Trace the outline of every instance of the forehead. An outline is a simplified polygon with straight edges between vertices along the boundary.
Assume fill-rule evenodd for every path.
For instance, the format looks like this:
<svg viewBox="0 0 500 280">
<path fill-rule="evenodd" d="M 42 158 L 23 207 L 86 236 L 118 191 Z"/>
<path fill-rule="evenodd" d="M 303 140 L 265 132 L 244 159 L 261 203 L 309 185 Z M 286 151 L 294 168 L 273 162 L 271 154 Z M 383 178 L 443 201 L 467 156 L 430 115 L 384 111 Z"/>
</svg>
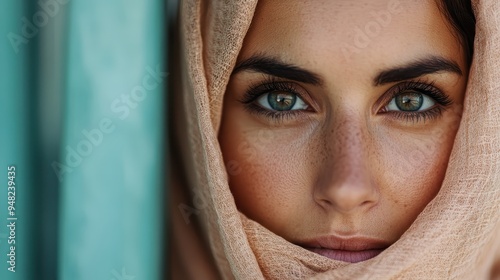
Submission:
<svg viewBox="0 0 500 280">
<path fill-rule="evenodd" d="M 349 69 L 356 71 L 364 70 L 375 63 L 380 69 L 430 55 L 442 56 L 456 59 L 459 64 L 463 64 L 459 57 L 460 44 L 435 0 L 360 0 L 356 1 L 338 0 L 311 0 L 305 1 L 265 0 L 259 2 L 251 27 L 248 33 L 240 57 L 244 58 L 257 53 L 263 53 L 288 61 L 315 68 L 336 68 L 333 64 L 342 65 L 349 63 Z M 365 66 L 362 70 L 356 68 Z"/>
</svg>

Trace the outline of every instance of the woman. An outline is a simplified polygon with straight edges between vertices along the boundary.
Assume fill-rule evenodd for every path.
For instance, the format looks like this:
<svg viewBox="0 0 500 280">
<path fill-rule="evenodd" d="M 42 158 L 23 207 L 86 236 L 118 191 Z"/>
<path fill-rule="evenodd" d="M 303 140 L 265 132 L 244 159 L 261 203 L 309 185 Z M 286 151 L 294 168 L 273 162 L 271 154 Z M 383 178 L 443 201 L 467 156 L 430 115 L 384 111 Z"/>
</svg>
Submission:
<svg viewBox="0 0 500 280">
<path fill-rule="evenodd" d="M 500 171 L 498 155 L 499 128 L 493 124 L 498 111 L 493 100 L 498 61 L 491 58 L 499 44 L 498 35 L 488 22 L 500 8 L 493 0 L 474 3 L 477 22 L 476 54 L 472 61 L 472 49 L 474 17 L 464 1 L 381 1 L 353 3 L 348 1 L 300 2 L 271 1 L 230 3 L 184 2 L 182 8 L 186 62 L 183 102 L 187 113 L 185 124 L 176 123 L 187 142 L 179 142 L 188 174 L 183 186 L 190 186 L 192 203 L 176 190 L 173 213 L 175 242 L 173 259 L 176 272 L 196 278 L 205 276 L 245 279 L 267 278 L 278 279 L 316 277 L 363 278 L 450 278 L 493 277 L 493 257 L 498 251 L 499 184 L 497 175 Z M 188 271 L 198 265 L 204 265 L 203 274 Z M 197 233 L 191 220 L 202 226 Z M 201 7 L 205 12 L 198 17 Z"/>
</svg>

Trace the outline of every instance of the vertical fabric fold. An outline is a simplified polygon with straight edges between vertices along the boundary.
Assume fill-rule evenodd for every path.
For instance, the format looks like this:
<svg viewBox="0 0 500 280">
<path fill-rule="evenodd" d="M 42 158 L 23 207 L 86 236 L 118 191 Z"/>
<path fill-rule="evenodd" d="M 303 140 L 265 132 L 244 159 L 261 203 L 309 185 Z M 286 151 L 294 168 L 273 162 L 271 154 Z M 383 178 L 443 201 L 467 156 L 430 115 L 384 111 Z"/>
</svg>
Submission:
<svg viewBox="0 0 500 280">
<path fill-rule="evenodd" d="M 165 3 L 159 0 L 135 1 L 131 0 L 91 1 L 72 0 L 70 4 L 70 13 L 67 24 L 68 32 L 67 81 L 64 105 L 63 135 L 57 174 L 61 182 L 59 265 L 59 279 L 159 279 L 162 268 L 163 233 L 164 171 L 163 153 L 164 139 L 164 92 L 168 74 L 164 68 Z"/>
<path fill-rule="evenodd" d="M 31 19 L 33 5 L 25 1 L 1 1 L 0 6 L 0 17 L 2 21 L 0 32 L 2 39 L 0 43 L 0 176 L 1 183 L 0 194 L 0 244 L 1 260 L 0 279 L 11 279 L 15 280 L 34 279 L 40 268 L 36 262 L 39 249 L 37 242 L 40 241 L 40 230 L 34 226 L 37 212 L 37 197 L 40 191 L 36 188 L 37 162 L 35 146 L 37 137 L 34 124 L 36 115 L 35 111 L 36 105 L 33 99 L 36 93 L 36 64 L 34 64 L 34 54 L 37 44 L 37 32 L 28 26 Z"/>
</svg>

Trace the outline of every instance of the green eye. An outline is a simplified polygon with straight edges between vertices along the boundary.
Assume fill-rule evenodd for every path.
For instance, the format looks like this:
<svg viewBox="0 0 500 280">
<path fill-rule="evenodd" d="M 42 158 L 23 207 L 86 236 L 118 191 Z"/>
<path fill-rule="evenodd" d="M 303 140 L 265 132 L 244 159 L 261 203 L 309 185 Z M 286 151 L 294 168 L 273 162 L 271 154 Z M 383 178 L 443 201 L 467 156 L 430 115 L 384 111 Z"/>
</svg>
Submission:
<svg viewBox="0 0 500 280">
<path fill-rule="evenodd" d="M 295 104 L 297 99 L 296 95 L 287 93 L 269 93 L 267 99 L 269 104 L 272 109 L 278 111 L 287 111 L 292 109 Z"/>
<path fill-rule="evenodd" d="M 299 110 L 303 110 L 308 108 L 308 106 L 301 98 L 297 96 L 297 94 L 285 92 L 271 92 L 264 94 L 258 98 L 257 103 L 261 106 L 267 109 L 274 111 L 286 111 Z"/>
<path fill-rule="evenodd" d="M 395 96 L 387 106 L 387 111 L 399 111 L 408 112 L 423 111 L 429 109 L 437 103 L 433 99 L 426 95 L 415 91 L 407 91 Z"/>
<path fill-rule="evenodd" d="M 422 106 L 423 102 L 423 99 L 422 94 L 411 92 L 410 93 L 402 94 L 395 97 L 395 101 L 398 108 L 403 111 L 415 111 L 419 110 Z"/>
</svg>

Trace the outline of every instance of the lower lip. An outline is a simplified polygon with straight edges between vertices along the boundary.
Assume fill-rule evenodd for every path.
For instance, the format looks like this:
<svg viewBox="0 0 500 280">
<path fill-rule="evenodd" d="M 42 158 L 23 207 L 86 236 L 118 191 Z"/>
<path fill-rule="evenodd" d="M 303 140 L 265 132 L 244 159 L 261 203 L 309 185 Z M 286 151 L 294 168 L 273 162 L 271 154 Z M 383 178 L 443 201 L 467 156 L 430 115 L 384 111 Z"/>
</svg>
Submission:
<svg viewBox="0 0 500 280">
<path fill-rule="evenodd" d="M 381 253 L 383 249 L 366 250 L 360 251 L 354 251 L 336 250 L 324 248 L 305 248 L 315 253 L 319 254 L 328 258 L 340 261 L 355 263 L 365 261 L 374 257 Z"/>
</svg>

